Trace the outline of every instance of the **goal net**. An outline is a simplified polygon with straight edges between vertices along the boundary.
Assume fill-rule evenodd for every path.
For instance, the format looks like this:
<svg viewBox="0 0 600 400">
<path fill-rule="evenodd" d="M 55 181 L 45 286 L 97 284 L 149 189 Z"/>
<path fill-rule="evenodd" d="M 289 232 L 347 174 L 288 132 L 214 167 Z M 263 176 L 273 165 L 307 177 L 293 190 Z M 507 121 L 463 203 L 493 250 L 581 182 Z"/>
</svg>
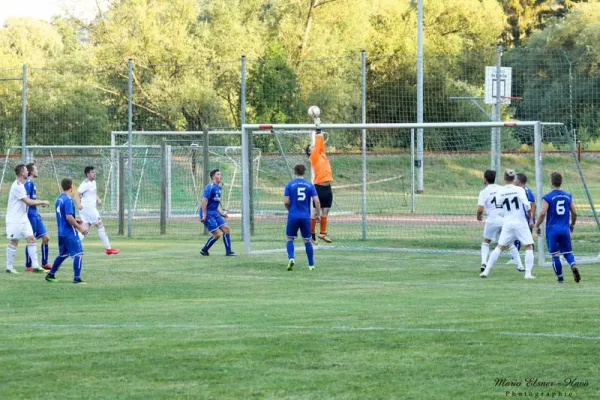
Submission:
<svg viewBox="0 0 600 400">
<path fill-rule="evenodd" d="M 562 125 L 544 125 L 532 122 L 504 123 L 374 124 L 324 124 L 327 152 L 334 175 L 333 189 L 334 200 L 329 219 L 328 232 L 333 241 L 332 245 L 319 247 L 368 248 L 437 252 L 477 253 L 482 239 L 483 223 L 476 221 L 478 192 L 483 188 L 482 175 L 498 157 L 500 164 L 499 182 L 505 168 L 512 168 L 527 175 L 528 183 L 541 205 L 540 195 L 550 191 L 549 176 L 552 171 L 560 171 L 564 177 L 564 189 L 573 193 L 581 216 L 573 239 L 576 255 L 598 256 L 599 232 L 592 199 L 600 187 L 586 185 L 585 174 L 595 172 L 595 161 L 584 159 L 578 162 L 571 138 Z M 283 188 L 291 176 L 294 164 L 301 163 L 311 167 L 303 148 L 311 142 L 311 133 L 300 132 L 311 125 L 248 125 L 244 128 L 243 147 L 251 144 L 262 151 L 259 177 L 244 173 L 246 215 L 243 224 L 245 251 L 279 249 L 284 247 L 287 212 L 283 205 Z M 500 131 L 500 151 L 497 157 L 490 154 L 492 126 Z M 422 156 L 417 145 L 416 128 L 423 128 Z M 422 165 L 422 179 L 419 183 L 419 165 Z M 538 255 L 544 255 L 543 248 L 538 246 Z"/>
</svg>

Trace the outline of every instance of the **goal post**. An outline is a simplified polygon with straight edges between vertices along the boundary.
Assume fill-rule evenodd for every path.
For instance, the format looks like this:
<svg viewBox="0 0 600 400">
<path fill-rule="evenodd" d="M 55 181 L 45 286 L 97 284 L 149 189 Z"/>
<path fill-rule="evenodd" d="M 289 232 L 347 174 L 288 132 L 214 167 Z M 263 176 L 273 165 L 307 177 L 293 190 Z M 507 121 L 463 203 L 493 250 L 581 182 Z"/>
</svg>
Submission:
<svg viewBox="0 0 600 400">
<path fill-rule="evenodd" d="M 363 129 L 367 131 L 366 138 L 370 136 L 370 132 L 381 130 L 387 131 L 396 130 L 425 129 L 426 131 L 432 129 L 486 128 L 491 128 L 495 127 L 502 128 L 510 127 L 511 128 L 526 127 L 532 130 L 532 136 L 539 139 L 534 141 L 534 158 L 540 161 L 541 151 L 541 123 L 537 121 L 502 121 L 500 122 L 475 122 L 453 123 L 446 122 L 430 123 L 388 123 L 366 124 L 321 124 L 321 130 L 332 132 L 350 130 L 359 132 Z M 250 189 L 252 185 L 248 172 L 249 160 L 247 156 L 242 159 L 244 167 L 242 173 L 242 224 L 244 247 L 244 253 L 250 253 L 252 240 L 250 229 L 250 222 L 253 217 L 250 213 Z M 303 130 L 315 128 L 313 124 L 244 124 L 242 128 L 242 148 L 246 149 L 249 144 L 249 136 L 255 131 L 262 131 Z M 536 193 L 539 198 L 542 194 L 542 169 L 535 169 L 535 180 L 537 184 Z M 358 148 L 362 148 L 363 158 L 366 147 L 361 142 Z M 538 252 L 541 256 L 543 252 L 543 245 L 538 247 Z M 365 186 L 362 178 L 359 185 Z M 489 135 L 486 143 L 489 147 Z M 363 221 L 363 230 L 366 228 Z M 243 150 L 242 155 L 247 154 Z M 336 174 L 334 169 L 334 180 Z"/>
</svg>

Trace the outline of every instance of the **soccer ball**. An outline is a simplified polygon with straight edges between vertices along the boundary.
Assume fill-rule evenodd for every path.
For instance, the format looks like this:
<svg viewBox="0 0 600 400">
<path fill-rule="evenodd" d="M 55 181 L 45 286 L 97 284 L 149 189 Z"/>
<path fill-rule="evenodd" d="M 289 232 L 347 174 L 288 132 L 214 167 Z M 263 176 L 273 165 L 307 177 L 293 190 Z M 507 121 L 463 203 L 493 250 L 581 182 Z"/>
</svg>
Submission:
<svg viewBox="0 0 600 400">
<path fill-rule="evenodd" d="M 308 115 L 313 119 L 320 117 L 320 110 L 318 106 L 312 105 L 314 106 L 310 106 L 308 110 Z"/>
</svg>

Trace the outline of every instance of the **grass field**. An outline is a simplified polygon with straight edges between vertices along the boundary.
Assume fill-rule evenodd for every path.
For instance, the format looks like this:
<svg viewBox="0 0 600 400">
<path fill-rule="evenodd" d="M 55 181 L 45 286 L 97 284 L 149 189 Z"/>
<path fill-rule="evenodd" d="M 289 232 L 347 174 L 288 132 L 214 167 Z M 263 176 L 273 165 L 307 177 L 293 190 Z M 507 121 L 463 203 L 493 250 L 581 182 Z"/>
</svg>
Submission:
<svg viewBox="0 0 600 400">
<path fill-rule="evenodd" d="M 478 277 L 479 257 L 407 253 L 316 251 L 317 270 L 308 272 L 303 252 L 297 255 L 297 270 L 286 272 L 284 253 L 224 258 L 222 243 L 217 243 L 208 258 L 198 256 L 199 242 L 112 239 L 123 252 L 117 256 L 104 256 L 98 238 L 92 237 L 84 241 L 85 255 L 83 278 L 90 283 L 84 286 L 71 284 L 72 272 L 69 262 L 58 272 L 59 284 L 46 283 L 40 274 L 3 275 L 0 281 L 0 341 L 0 398 L 5 399 L 37 398 L 44 399 L 115 398 L 164 399 L 180 398 L 409 399 L 482 399 L 549 396 L 587 399 L 600 398 L 598 377 L 600 281 L 598 265 L 581 266 L 583 281 L 576 286 L 569 274 L 565 285 L 557 286 L 551 268 L 535 269 L 536 281 L 527 281 L 503 258 L 486 281 Z M 20 248 L 15 265 L 21 265 L 23 256 Z M 234 243 L 235 250 L 242 248 L 238 238 Z"/>
</svg>

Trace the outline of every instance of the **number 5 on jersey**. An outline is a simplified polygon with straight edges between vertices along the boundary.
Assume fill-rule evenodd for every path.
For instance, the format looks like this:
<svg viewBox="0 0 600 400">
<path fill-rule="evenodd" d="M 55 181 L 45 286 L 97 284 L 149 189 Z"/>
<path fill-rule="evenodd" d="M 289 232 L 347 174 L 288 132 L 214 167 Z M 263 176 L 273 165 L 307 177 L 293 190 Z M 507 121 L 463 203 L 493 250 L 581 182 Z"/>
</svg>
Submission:
<svg viewBox="0 0 600 400">
<path fill-rule="evenodd" d="M 299 201 L 304 201 L 306 198 L 305 189 L 307 188 L 303 186 L 297 188 L 297 197 Z"/>
</svg>

